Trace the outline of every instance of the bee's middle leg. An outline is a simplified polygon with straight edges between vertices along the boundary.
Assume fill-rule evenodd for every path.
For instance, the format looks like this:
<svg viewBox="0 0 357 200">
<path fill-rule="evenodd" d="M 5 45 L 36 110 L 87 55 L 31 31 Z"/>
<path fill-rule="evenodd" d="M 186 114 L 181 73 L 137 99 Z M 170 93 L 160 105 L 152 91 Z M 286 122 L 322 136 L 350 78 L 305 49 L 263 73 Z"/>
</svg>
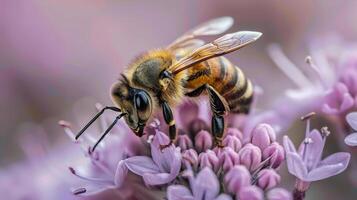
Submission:
<svg viewBox="0 0 357 200">
<path fill-rule="evenodd" d="M 168 104 L 165 101 L 161 103 L 161 105 L 163 110 L 163 114 L 165 122 L 169 125 L 169 137 L 170 141 L 169 143 L 165 145 L 161 145 L 160 148 L 162 149 L 166 148 L 170 146 L 175 142 L 177 135 L 175 121 L 173 117 L 172 111 Z"/>
<path fill-rule="evenodd" d="M 185 94 L 188 96 L 193 97 L 198 96 L 206 89 L 207 92 L 209 96 L 211 109 L 213 114 L 211 124 L 211 129 L 213 137 L 214 137 L 215 145 L 219 147 L 223 147 L 222 140 L 224 133 L 225 126 L 224 117 L 223 117 L 226 112 L 229 111 L 228 103 L 226 101 L 213 87 L 207 84 L 204 84 L 193 91 Z"/>
</svg>

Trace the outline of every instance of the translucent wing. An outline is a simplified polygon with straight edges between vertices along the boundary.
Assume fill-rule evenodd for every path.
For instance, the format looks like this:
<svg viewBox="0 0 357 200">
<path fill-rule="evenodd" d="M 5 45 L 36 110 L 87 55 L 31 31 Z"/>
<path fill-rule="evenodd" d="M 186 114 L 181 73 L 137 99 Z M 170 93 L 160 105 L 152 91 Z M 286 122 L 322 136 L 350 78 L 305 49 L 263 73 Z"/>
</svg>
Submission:
<svg viewBox="0 0 357 200">
<path fill-rule="evenodd" d="M 197 63 L 207 60 L 207 59 L 223 55 L 239 49 L 257 40 L 263 33 L 258 32 L 248 31 L 241 31 L 235 33 L 227 34 L 217 39 L 210 43 L 200 47 L 181 59 L 177 62 L 170 66 L 168 70 L 175 74 L 176 74 L 192 66 Z"/>
<path fill-rule="evenodd" d="M 220 34 L 224 32 L 230 28 L 232 26 L 233 22 L 233 18 L 229 17 L 221 17 L 209 21 L 202 24 L 187 32 L 182 36 L 178 38 L 171 44 L 166 48 L 173 50 L 180 48 L 183 48 L 183 46 L 188 46 L 189 43 L 191 48 L 192 45 L 193 46 L 198 47 L 204 44 L 203 40 L 195 39 L 197 36 L 214 35 Z"/>
</svg>

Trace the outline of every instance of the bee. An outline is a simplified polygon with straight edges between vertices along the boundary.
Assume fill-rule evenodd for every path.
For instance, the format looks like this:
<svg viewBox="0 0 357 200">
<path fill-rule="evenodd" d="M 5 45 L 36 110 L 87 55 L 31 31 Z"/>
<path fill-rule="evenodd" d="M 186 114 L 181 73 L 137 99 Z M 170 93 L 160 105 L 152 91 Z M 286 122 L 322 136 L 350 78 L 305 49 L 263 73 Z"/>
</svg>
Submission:
<svg viewBox="0 0 357 200">
<path fill-rule="evenodd" d="M 117 82 L 113 84 L 110 91 L 112 100 L 115 105 L 105 107 L 76 135 L 76 139 L 106 110 L 111 110 L 120 113 L 93 147 L 92 152 L 122 116 L 127 124 L 139 138 L 143 135 L 145 126 L 154 111 L 161 109 L 164 120 L 169 127 L 169 133 L 170 143 L 161 146 L 162 149 L 168 147 L 175 141 L 177 134 L 175 123 L 171 107 L 182 101 L 183 97 L 197 97 L 203 93 L 208 95 L 212 112 L 211 130 L 216 146 L 221 147 L 225 128 L 224 115 L 229 112 L 238 113 L 248 113 L 253 97 L 253 87 L 251 82 L 244 74 L 241 69 L 237 67 L 222 55 L 230 53 L 256 41 L 263 33 L 251 31 L 241 31 L 225 35 L 205 45 L 202 39 L 196 39 L 200 36 L 215 35 L 223 33 L 232 26 L 234 20 L 230 17 L 220 17 L 204 23 L 189 31 L 166 47 L 148 51 L 137 58 L 130 64 Z"/>
</svg>

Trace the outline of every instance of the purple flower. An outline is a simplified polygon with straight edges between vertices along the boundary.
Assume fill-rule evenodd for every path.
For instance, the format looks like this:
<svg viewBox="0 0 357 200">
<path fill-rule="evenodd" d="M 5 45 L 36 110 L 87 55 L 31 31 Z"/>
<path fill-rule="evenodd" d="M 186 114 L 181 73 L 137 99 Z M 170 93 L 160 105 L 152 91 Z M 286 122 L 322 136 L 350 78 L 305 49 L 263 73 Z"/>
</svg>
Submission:
<svg viewBox="0 0 357 200">
<path fill-rule="evenodd" d="M 249 172 L 245 166 L 240 165 L 236 165 L 232 168 L 231 168 L 225 176 L 224 179 L 224 183 L 227 187 L 228 192 L 234 194 L 238 193 L 241 188 L 252 185 L 251 184 L 251 176 Z"/>
<path fill-rule="evenodd" d="M 252 139 L 251 143 L 259 147 L 263 152 L 266 147 L 267 147 L 273 142 L 276 140 L 276 135 L 274 129 L 268 124 L 259 124 L 253 129 L 252 134 Z"/>
<path fill-rule="evenodd" d="M 353 113 L 349 113 L 346 117 L 346 120 L 350 126 L 351 126 L 353 130 L 357 131 L 357 112 L 351 112 Z M 355 132 L 349 135 L 345 138 L 345 143 L 350 146 L 357 146 L 357 132 Z"/>
<path fill-rule="evenodd" d="M 286 190 L 282 188 L 275 188 L 273 189 L 268 191 L 267 195 L 267 199 L 270 200 L 292 200 L 292 198 L 291 193 Z"/>
<path fill-rule="evenodd" d="M 281 179 L 280 176 L 275 170 L 271 169 L 262 169 L 258 174 L 258 186 L 264 190 L 266 190 L 274 187 L 278 185 L 279 184 Z"/>
<path fill-rule="evenodd" d="M 329 133 L 326 127 L 322 128 L 321 132 L 317 130 L 310 131 L 310 119 L 307 119 L 307 126 L 304 140 L 299 147 L 299 151 L 296 150 L 292 142 L 288 137 L 289 136 L 284 136 L 284 140 L 283 142 L 286 154 L 287 164 L 289 172 L 300 180 L 307 183 L 307 184 L 311 182 L 325 179 L 329 177 L 334 176 L 342 172 L 347 168 L 350 158 L 350 154 L 348 153 L 341 152 L 333 154 L 324 159 L 321 158 L 326 138 Z"/>
<path fill-rule="evenodd" d="M 255 186 L 247 186 L 249 187 L 244 187 L 239 191 L 238 195 L 238 199 L 241 200 L 262 200 L 264 199 L 263 192 L 259 187 Z"/>
<path fill-rule="evenodd" d="M 220 190 L 218 178 L 215 174 L 210 168 L 206 167 L 199 172 L 195 178 L 191 174 L 189 177 L 189 181 L 190 189 L 182 185 L 172 185 L 168 187 L 167 192 L 167 196 L 168 200 L 183 200 L 181 199 L 190 200 L 194 200 L 198 199 L 207 200 L 229 200 L 232 198 L 225 194 L 219 194 L 219 190 Z"/>
<path fill-rule="evenodd" d="M 118 171 L 121 171 L 117 177 L 118 184 L 122 186 L 124 178 L 128 168 L 132 172 L 138 175 L 143 177 L 144 182 L 148 185 L 161 185 L 172 182 L 178 175 L 181 167 L 181 157 L 180 148 L 177 148 L 173 145 L 160 151 L 160 145 L 164 145 L 169 143 L 169 138 L 162 132 L 157 130 L 152 142 L 151 143 L 151 157 L 145 156 L 133 156 L 119 162 Z"/>
<path fill-rule="evenodd" d="M 247 144 L 240 150 L 238 154 L 239 164 L 243 165 L 247 167 L 250 172 L 251 170 L 251 172 L 257 169 L 261 163 L 262 159 L 261 151 L 258 147 L 254 145 L 249 143 L 250 144 Z"/>
</svg>

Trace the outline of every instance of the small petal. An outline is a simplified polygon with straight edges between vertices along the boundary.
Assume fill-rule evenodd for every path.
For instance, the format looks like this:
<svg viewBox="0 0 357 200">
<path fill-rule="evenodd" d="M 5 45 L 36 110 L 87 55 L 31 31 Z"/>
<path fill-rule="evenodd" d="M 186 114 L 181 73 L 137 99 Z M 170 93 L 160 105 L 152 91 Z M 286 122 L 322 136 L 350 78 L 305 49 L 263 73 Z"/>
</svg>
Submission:
<svg viewBox="0 0 357 200">
<path fill-rule="evenodd" d="M 239 151 L 238 155 L 239 157 L 239 164 L 244 165 L 248 168 L 250 172 L 255 171 L 253 170 L 257 169 L 261 162 L 262 158 L 261 151 L 258 147 L 250 143 L 246 145 Z"/>
<path fill-rule="evenodd" d="M 202 152 L 206 150 L 211 148 L 213 144 L 211 135 L 210 134 L 210 133 L 204 130 L 200 130 L 195 137 L 195 145 L 196 149 L 198 152 Z"/>
<path fill-rule="evenodd" d="M 297 177 L 302 180 L 306 180 L 307 174 L 307 169 L 302 159 L 299 154 L 295 153 L 286 153 L 286 159 L 289 173 Z"/>
<path fill-rule="evenodd" d="M 168 187 L 167 192 L 167 196 L 168 200 L 194 200 L 194 198 L 191 193 L 189 189 L 184 186 L 180 185 L 172 185 Z"/>
<path fill-rule="evenodd" d="M 349 153 L 339 152 L 341 153 L 336 153 L 329 156 L 319 163 L 319 166 L 311 171 L 308 175 L 308 180 L 306 181 L 315 181 L 325 179 L 338 174 L 342 172 L 347 168 L 350 158 L 350 154 Z"/>
<path fill-rule="evenodd" d="M 141 176 L 145 173 L 159 173 L 160 171 L 159 169 L 150 157 L 142 156 L 133 156 L 135 157 L 131 157 L 125 160 L 124 159 L 125 164 L 130 171 L 136 174 Z"/>
<path fill-rule="evenodd" d="M 257 185 L 264 190 L 273 188 L 274 187 L 279 184 L 281 179 L 280 176 L 275 170 L 271 169 L 262 169 L 258 174 L 258 183 Z"/>
<path fill-rule="evenodd" d="M 351 127 L 355 130 L 357 130 L 357 112 L 351 112 L 353 113 L 349 113 L 346 117 L 346 120 Z"/>
<path fill-rule="evenodd" d="M 230 135 L 227 135 L 223 140 L 223 144 L 224 146 L 232 148 L 235 152 L 237 152 L 241 149 L 242 145 L 241 141 L 238 137 Z"/>
<path fill-rule="evenodd" d="M 237 196 L 239 200 L 262 200 L 264 199 L 263 192 L 261 189 L 256 186 L 249 186 L 241 189 Z"/>
<path fill-rule="evenodd" d="M 192 148 L 193 148 L 193 144 L 192 141 L 187 134 L 182 134 L 184 135 L 179 135 L 177 139 L 177 144 L 182 150 L 186 150 Z"/>
<path fill-rule="evenodd" d="M 183 162 L 187 161 L 191 164 L 194 169 L 197 169 L 198 165 L 198 156 L 197 152 L 193 149 L 188 149 L 183 152 L 182 157 L 183 159 L 182 160 Z"/>
<path fill-rule="evenodd" d="M 126 165 L 124 160 L 120 161 L 117 167 L 115 175 L 114 180 L 115 185 L 120 188 L 123 184 L 128 172 L 128 169 Z"/>
<path fill-rule="evenodd" d="M 270 156 L 269 165 L 273 168 L 278 168 L 285 159 L 285 154 L 284 149 L 279 143 L 275 142 L 274 142 L 268 146 L 268 147 L 264 149 L 263 154 L 263 160 L 268 159 Z"/>
<path fill-rule="evenodd" d="M 276 134 L 274 130 L 270 125 L 266 124 L 259 124 L 254 128 L 252 132 L 252 136 L 251 143 L 259 147 L 262 151 L 270 144 L 276 140 Z"/>
<path fill-rule="evenodd" d="M 219 161 L 220 165 L 222 168 L 224 172 L 226 172 L 232 168 L 237 162 L 238 164 L 238 154 L 230 148 L 229 147 L 225 147 L 221 153 L 220 153 L 219 157 Z"/>
<path fill-rule="evenodd" d="M 251 176 L 249 172 L 245 166 L 241 165 L 236 165 L 231 169 L 230 169 L 226 175 L 224 177 L 224 184 L 227 189 L 227 191 L 233 194 L 234 194 L 238 193 L 241 188 L 248 186 L 251 184 Z"/>
<path fill-rule="evenodd" d="M 229 195 L 222 193 L 224 194 L 221 194 L 216 198 L 213 200 L 232 200 L 232 196 L 231 198 Z"/>
<path fill-rule="evenodd" d="M 297 153 L 296 149 L 294 145 L 291 140 L 290 140 L 288 136 L 285 135 L 283 138 L 283 144 L 286 152 L 289 153 L 289 152 L 293 153 Z"/>
<path fill-rule="evenodd" d="M 355 133 L 353 133 L 347 136 L 344 141 L 345 141 L 346 144 L 350 146 L 357 146 L 357 132 Z"/>
<path fill-rule="evenodd" d="M 292 200 L 292 196 L 290 192 L 282 188 L 275 188 L 273 189 L 268 191 L 267 194 L 267 199 L 270 200 Z"/>
<path fill-rule="evenodd" d="M 324 146 L 324 143 L 320 132 L 316 130 L 314 130 L 309 133 L 309 137 L 312 141 L 313 142 L 306 145 L 301 143 L 301 147 L 307 148 L 306 149 L 305 153 L 303 149 L 299 150 L 305 154 L 304 161 L 307 166 L 308 171 L 309 171 L 314 168 L 315 168 L 319 161 L 320 161 Z"/>
<path fill-rule="evenodd" d="M 208 167 L 216 171 L 219 169 L 219 159 L 216 154 L 216 153 L 210 150 L 206 150 L 208 151 L 199 154 L 199 161 L 200 169 L 204 169 L 204 168 Z"/>
<path fill-rule="evenodd" d="M 210 168 L 206 167 L 199 172 L 195 180 L 192 188 L 195 199 L 203 199 L 204 196 L 207 200 L 213 199 L 218 195 L 219 191 L 219 184 L 218 179 L 215 174 Z"/>
</svg>

